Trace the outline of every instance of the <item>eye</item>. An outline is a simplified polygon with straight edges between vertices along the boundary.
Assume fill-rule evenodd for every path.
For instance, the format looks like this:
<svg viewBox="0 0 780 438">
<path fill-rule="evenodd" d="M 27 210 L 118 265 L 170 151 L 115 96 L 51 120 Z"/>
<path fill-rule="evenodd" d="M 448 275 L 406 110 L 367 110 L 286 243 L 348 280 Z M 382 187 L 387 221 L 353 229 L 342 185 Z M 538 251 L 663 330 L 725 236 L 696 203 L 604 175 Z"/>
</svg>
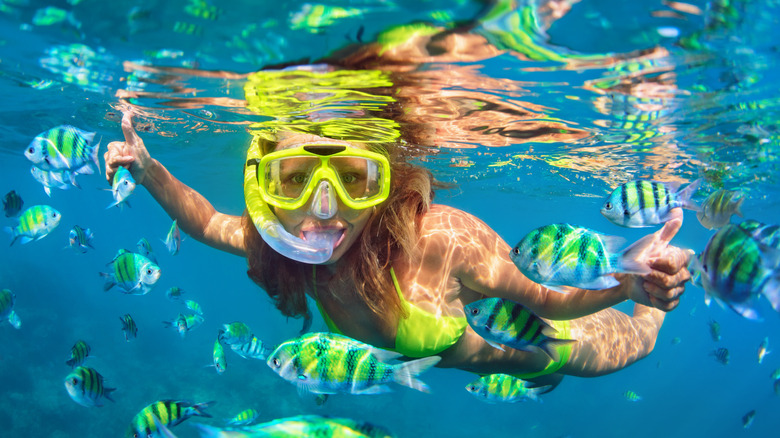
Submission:
<svg viewBox="0 0 780 438">
<path fill-rule="evenodd" d="M 512 253 L 516 255 L 519 255 L 520 254 L 520 250 L 519 247 L 515 247 L 514 249 L 513 247 Z"/>
<path fill-rule="evenodd" d="M 127 186 L 128 184 L 129 186 L 129 182 L 128 180 L 124 180 L 123 183 L 123 184 Z"/>
<path fill-rule="evenodd" d="M 471 314 L 474 315 L 478 315 L 479 313 L 479 309 L 475 308 L 474 308 L 470 310 Z"/>
<path fill-rule="evenodd" d="M 276 367 L 280 367 L 281 365 L 281 364 L 278 358 L 274 358 L 272 361 L 272 364 Z"/>
<path fill-rule="evenodd" d="M 71 381 L 72 384 L 75 385 L 78 383 L 78 379 L 76 378 L 72 378 Z"/>
<path fill-rule="evenodd" d="M 30 154 L 34 153 L 34 149 L 33 147 L 29 147 L 27 151 L 29 152 L 27 153 L 32 153 Z"/>
<path fill-rule="evenodd" d="M 55 218 L 59 215 L 56 213 L 52 213 L 52 217 Z"/>
<path fill-rule="evenodd" d="M 357 175 L 351 174 L 344 174 L 342 175 L 341 176 L 342 182 L 346 183 L 347 184 L 355 183 L 358 179 Z"/>
<path fill-rule="evenodd" d="M 611 210 L 613 206 L 612 205 L 610 202 L 607 202 L 604 206 L 605 209 L 607 210 Z"/>
<path fill-rule="evenodd" d="M 150 275 L 151 275 L 153 271 L 152 270 L 151 268 L 148 268 L 146 271 L 147 274 Z"/>
<path fill-rule="evenodd" d="M 296 184 L 301 184 L 305 183 L 307 178 L 305 174 L 301 173 L 294 175 L 290 177 L 290 181 Z"/>
</svg>

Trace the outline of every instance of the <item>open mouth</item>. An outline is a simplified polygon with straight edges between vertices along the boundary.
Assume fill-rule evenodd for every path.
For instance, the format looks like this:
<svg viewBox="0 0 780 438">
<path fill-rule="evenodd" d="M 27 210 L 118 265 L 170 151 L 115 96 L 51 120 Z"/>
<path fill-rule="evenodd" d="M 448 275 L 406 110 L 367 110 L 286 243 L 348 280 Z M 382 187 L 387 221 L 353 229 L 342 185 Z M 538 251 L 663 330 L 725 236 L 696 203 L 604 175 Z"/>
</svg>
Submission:
<svg viewBox="0 0 780 438">
<path fill-rule="evenodd" d="M 326 246 L 334 249 L 337 246 L 343 241 L 345 234 L 345 229 L 339 228 L 341 229 L 314 229 L 302 231 L 302 239 L 316 246 Z"/>
</svg>

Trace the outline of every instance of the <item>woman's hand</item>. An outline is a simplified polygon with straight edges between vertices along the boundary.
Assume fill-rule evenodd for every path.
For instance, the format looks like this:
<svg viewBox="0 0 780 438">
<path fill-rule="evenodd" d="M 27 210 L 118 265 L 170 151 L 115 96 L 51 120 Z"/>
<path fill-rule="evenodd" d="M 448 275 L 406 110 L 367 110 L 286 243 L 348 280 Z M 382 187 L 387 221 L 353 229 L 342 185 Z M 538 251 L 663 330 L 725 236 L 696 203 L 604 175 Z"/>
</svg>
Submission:
<svg viewBox="0 0 780 438">
<path fill-rule="evenodd" d="M 143 142 L 134 129 L 132 123 L 132 113 L 129 111 L 123 111 L 123 116 L 121 124 L 125 141 L 115 141 L 108 144 L 104 157 L 107 179 L 110 185 L 119 166 L 127 167 L 137 184 L 143 184 L 147 169 L 151 166 L 153 160 L 149 154 Z"/>
<path fill-rule="evenodd" d="M 641 276 L 635 275 L 626 275 L 619 278 L 628 288 L 628 297 L 637 303 L 657 308 L 666 311 L 672 310 L 679 304 L 679 300 L 685 289 L 685 283 L 692 278 L 686 266 L 694 252 L 669 245 L 669 243 L 682 226 L 682 210 L 679 208 L 672 210 L 673 219 L 666 222 L 662 229 L 644 238 L 650 240 L 646 248 L 642 253 L 639 258 L 647 263 L 652 272 Z"/>
</svg>

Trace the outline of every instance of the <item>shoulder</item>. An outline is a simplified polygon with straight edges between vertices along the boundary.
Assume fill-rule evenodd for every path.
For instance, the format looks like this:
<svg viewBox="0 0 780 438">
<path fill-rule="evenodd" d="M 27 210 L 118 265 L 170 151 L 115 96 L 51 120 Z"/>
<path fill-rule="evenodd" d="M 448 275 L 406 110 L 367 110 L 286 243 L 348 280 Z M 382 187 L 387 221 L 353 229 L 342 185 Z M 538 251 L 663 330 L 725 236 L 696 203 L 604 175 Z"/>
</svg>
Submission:
<svg viewBox="0 0 780 438">
<path fill-rule="evenodd" d="M 423 217 L 421 221 L 421 235 L 445 233 L 452 235 L 453 233 L 457 234 L 461 232 L 469 233 L 481 229 L 490 229 L 482 220 L 471 214 L 453 207 L 439 204 L 433 204 L 429 210 Z"/>
</svg>

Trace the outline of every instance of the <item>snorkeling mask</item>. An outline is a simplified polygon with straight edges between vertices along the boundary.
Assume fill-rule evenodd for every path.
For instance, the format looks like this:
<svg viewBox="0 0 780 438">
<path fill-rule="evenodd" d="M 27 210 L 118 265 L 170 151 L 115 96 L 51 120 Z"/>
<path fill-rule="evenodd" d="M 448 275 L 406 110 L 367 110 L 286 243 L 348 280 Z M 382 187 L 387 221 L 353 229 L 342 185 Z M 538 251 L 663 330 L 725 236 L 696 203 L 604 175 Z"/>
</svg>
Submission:
<svg viewBox="0 0 780 438">
<path fill-rule="evenodd" d="M 388 198 L 390 187 L 390 167 L 387 158 L 380 154 L 339 144 L 318 143 L 277 151 L 262 156 L 257 136 L 249 148 L 245 170 L 244 186 L 245 198 L 249 214 L 265 242 L 280 254 L 297 261 L 312 264 L 322 264 L 332 256 L 333 246 L 331 235 L 326 233 L 308 235 L 306 240 L 292 235 L 285 230 L 268 205 L 287 210 L 293 210 L 303 207 L 314 194 L 309 212 L 322 220 L 335 216 L 337 209 L 336 194 L 344 205 L 353 209 L 364 209 L 377 205 Z"/>
</svg>

